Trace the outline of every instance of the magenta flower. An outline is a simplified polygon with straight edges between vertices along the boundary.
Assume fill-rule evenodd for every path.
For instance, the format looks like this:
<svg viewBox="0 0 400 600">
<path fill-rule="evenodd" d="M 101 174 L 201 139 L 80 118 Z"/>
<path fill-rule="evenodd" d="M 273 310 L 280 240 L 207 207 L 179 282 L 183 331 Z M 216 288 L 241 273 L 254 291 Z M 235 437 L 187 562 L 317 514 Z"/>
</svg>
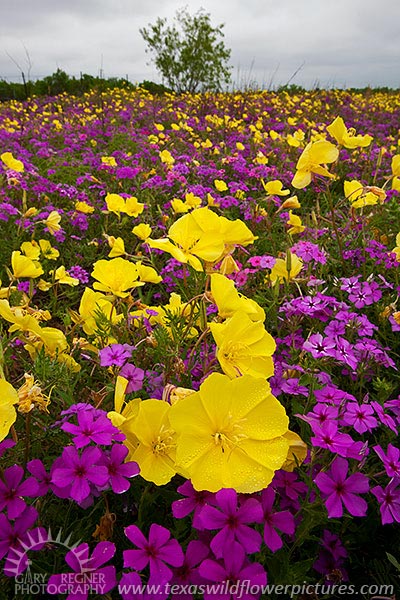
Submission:
<svg viewBox="0 0 400 600">
<path fill-rule="evenodd" d="M 369 490 L 369 486 L 368 477 L 361 473 L 355 473 L 347 477 L 348 469 L 348 463 L 346 459 L 338 457 L 332 462 L 329 472 L 321 472 L 313 479 L 324 497 L 326 498 L 325 503 L 328 513 L 328 518 L 338 517 L 342 517 L 343 513 L 343 503 L 351 515 L 360 517 L 365 516 L 367 509 L 367 504 L 364 499 L 360 498 L 357 494 L 364 493 Z"/>
<path fill-rule="evenodd" d="M 17 518 L 26 508 L 26 504 L 22 496 L 35 497 L 38 491 L 38 485 L 36 479 L 29 477 L 22 482 L 24 474 L 24 469 L 16 464 L 4 470 L 3 475 L 3 480 L 0 479 L 0 512 L 6 507 L 8 518 L 13 519 Z"/>
<path fill-rule="evenodd" d="M 195 491 L 192 484 L 189 480 L 176 489 L 179 493 L 187 497 L 183 498 L 172 503 L 172 511 L 174 518 L 180 519 L 185 517 L 194 511 L 193 517 L 192 519 L 193 527 L 199 530 L 204 529 L 200 516 L 201 511 L 205 505 L 213 500 L 215 495 L 213 493 L 205 491 Z"/>
<path fill-rule="evenodd" d="M 355 431 L 361 434 L 367 431 L 372 431 L 373 428 L 377 427 L 378 423 L 375 417 L 373 416 L 374 412 L 373 408 L 368 404 L 362 404 L 360 405 L 356 402 L 347 402 L 343 417 L 343 423 L 354 427 Z"/>
<path fill-rule="evenodd" d="M 129 567 L 140 571 L 149 565 L 150 571 L 149 584 L 163 584 L 170 581 L 173 576 L 173 572 L 167 565 L 171 565 L 174 567 L 181 567 L 184 561 L 184 555 L 178 542 L 174 539 L 170 539 L 171 535 L 169 530 L 157 524 L 153 523 L 150 528 L 148 541 L 139 528 L 135 525 L 128 526 L 125 530 L 125 534 L 128 538 L 138 549 L 123 551 L 124 567 Z"/>
<path fill-rule="evenodd" d="M 396 447 L 389 443 L 388 445 L 386 455 L 380 445 L 373 446 L 373 448 L 383 463 L 386 472 L 389 477 L 393 477 L 395 476 L 400 477 L 400 450 Z"/>
<path fill-rule="evenodd" d="M 389 524 L 395 521 L 400 523 L 400 486 L 400 479 L 394 478 L 384 489 L 380 486 L 377 486 L 371 489 L 371 493 L 377 498 L 380 508 L 382 524 Z"/>
<path fill-rule="evenodd" d="M 108 418 L 105 412 L 96 415 L 95 411 L 87 410 L 77 412 L 78 425 L 67 422 L 62 425 L 61 429 L 69 433 L 74 436 L 73 442 L 76 448 L 82 448 L 93 442 L 102 445 L 111 445 L 116 438 L 121 439 L 121 434 L 118 429 L 114 426 Z"/>
<path fill-rule="evenodd" d="M 246 558 L 245 552 L 241 544 L 234 542 L 233 544 L 225 554 L 223 558 L 225 564 L 209 559 L 204 560 L 199 568 L 200 575 L 206 579 L 220 584 L 219 589 L 218 600 L 240 600 L 253 600 L 261 595 L 261 587 L 266 585 L 267 581 L 267 575 L 262 565 L 258 563 L 249 563 Z M 215 593 L 206 591 L 204 594 L 204 600 L 215 600 Z M 250 593 L 249 590 L 252 586 L 258 586 L 259 592 L 254 593 Z"/>
<path fill-rule="evenodd" d="M 69 493 L 70 497 L 79 503 L 89 497 L 91 491 L 90 486 L 90 482 L 96 486 L 102 486 L 108 481 L 109 475 L 106 467 L 98 464 L 102 456 L 101 451 L 97 448 L 91 447 L 84 450 L 80 456 L 78 452 L 74 447 L 70 446 L 64 449 L 60 462 L 64 466 L 54 469 L 52 476 L 52 483 L 61 488 L 65 487 L 72 483 Z"/>
<path fill-rule="evenodd" d="M 117 366 L 122 367 L 132 356 L 132 352 L 135 347 L 128 344 L 113 344 L 106 347 L 99 351 L 100 362 L 100 366 Z"/>
<path fill-rule="evenodd" d="M 49 488 L 51 481 L 51 476 L 46 470 L 43 463 L 40 459 L 33 459 L 27 463 L 27 470 L 34 476 L 36 480 L 38 485 L 38 489 L 36 493 L 37 496 L 44 496 L 47 492 Z"/>
<path fill-rule="evenodd" d="M 101 461 L 101 464 L 105 465 L 108 471 L 109 479 L 109 484 L 106 486 L 110 485 L 114 493 L 119 494 L 123 493 L 129 489 L 130 485 L 129 479 L 139 474 L 140 470 L 137 464 L 132 461 L 125 463 L 123 463 L 129 451 L 127 447 L 121 444 L 114 444 L 112 447 L 109 455 L 103 454 Z"/>
<path fill-rule="evenodd" d="M 116 549 L 114 543 L 103 541 L 98 543 L 94 549 L 91 557 L 89 557 L 89 547 L 87 543 L 83 543 L 67 553 L 65 557 L 65 561 L 71 568 L 73 572 L 51 575 L 47 584 L 47 592 L 50 594 L 65 594 L 67 589 L 69 593 L 66 600 L 86 600 L 89 593 L 93 593 L 103 596 L 117 585 L 115 566 L 102 566 L 114 556 Z"/>
<path fill-rule="evenodd" d="M 23 572 L 28 566 L 28 557 L 24 547 L 34 551 L 42 548 L 47 540 L 47 532 L 43 527 L 32 528 L 38 517 L 38 513 L 33 507 L 29 506 L 15 520 L 14 524 L 11 524 L 4 514 L 0 514 L 0 560 L 7 555 L 4 567 L 4 571 L 7 576 L 16 576 Z"/>
<path fill-rule="evenodd" d="M 203 562 L 209 555 L 209 549 L 203 542 L 196 540 L 191 540 L 187 547 L 183 564 L 181 566 L 174 570 L 174 576 L 171 581 L 171 585 L 180 585 L 184 590 L 184 586 L 193 585 L 201 585 L 205 580 L 199 575 L 198 568 L 199 564 Z M 182 592 L 176 596 L 181 600 L 190 600 L 194 597 L 190 592 Z"/>
<path fill-rule="evenodd" d="M 347 580 L 347 574 L 342 565 L 347 557 L 347 552 L 341 541 L 337 535 L 333 534 L 326 529 L 321 540 L 321 548 L 317 560 L 314 562 L 313 567 L 317 572 L 327 576 L 332 573 L 339 572 L 344 580 Z"/>
<path fill-rule="evenodd" d="M 273 553 L 280 549 L 283 545 L 282 539 L 276 531 L 277 529 L 289 535 L 293 535 L 295 530 L 295 524 L 293 515 L 288 510 L 277 512 L 272 511 L 275 498 L 275 493 L 270 486 L 262 491 L 261 496 L 261 503 L 263 511 L 264 521 L 264 542 Z"/>
<path fill-rule="evenodd" d="M 128 380 L 128 383 L 126 391 L 127 394 L 136 391 L 141 390 L 143 386 L 144 375 L 144 371 L 132 364 L 126 363 L 122 368 L 118 374 Z"/>
<path fill-rule="evenodd" d="M 243 547 L 247 553 L 251 553 L 258 552 L 260 548 L 262 539 L 260 534 L 246 524 L 251 523 L 258 523 L 262 521 L 263 517 L 263 512 L 259 501 L 254 498 L 247 499 L 238 506 L 238 499 L 236 491 L 232 489 L 223 489 L 216 493 L 215 500 L 221 510 L 209 505 L 205 506 L 201 512 L 200 518 L 204 528 L 210 530 L 220 529 L 219 533 L 215 535 L 211 543 L 211 548 L 217 558 L 222 558 L 226 550 L 231 547 L 236 539 Z"/>
</svg>

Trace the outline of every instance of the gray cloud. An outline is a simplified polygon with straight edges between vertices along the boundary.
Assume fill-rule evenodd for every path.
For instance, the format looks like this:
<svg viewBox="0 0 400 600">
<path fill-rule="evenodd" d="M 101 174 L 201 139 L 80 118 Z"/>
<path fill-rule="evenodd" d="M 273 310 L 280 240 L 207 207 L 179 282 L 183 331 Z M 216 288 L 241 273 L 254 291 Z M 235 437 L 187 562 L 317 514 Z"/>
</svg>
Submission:
<svg viewBox="0 0 400 600">
<path fill-rule="evenodd" d="M 147 79 L 160 80 L 154 68 L 147 64 L 149 60 L 139 29 L 161 16 L 172 19 L 176 10 L 186 4 L 192 14 L 201 7 L 211 14 L 213 24 L 225 23 L 225 43 L 232 51 L 231 61 L 233 84 L 284 84 L 299 70 L 292 82 L 306 86 L 321 85 L 355 86 L 372 85 L 400 86 L 400 37 L 397 32 L 400 19 L 400 3 L 396 0 L 334 0 L 246 0 L 203 0 L 200 5 L 197 0 L 52 0 L 14 0 L 14 3 L 3 3 L 0 25 L 0 77 L 19 79 L 20 72 L 7 55 L 13 56 L 23 70 L 27 70 L 26 48 L 32 62 L 31 77 L 39 77 L 50 74 L 58 67 L 77 76 L 80 71 L 97 74 L 102 66 L 106 76 L 129 76 L 132 81 Z"/>
</svg>

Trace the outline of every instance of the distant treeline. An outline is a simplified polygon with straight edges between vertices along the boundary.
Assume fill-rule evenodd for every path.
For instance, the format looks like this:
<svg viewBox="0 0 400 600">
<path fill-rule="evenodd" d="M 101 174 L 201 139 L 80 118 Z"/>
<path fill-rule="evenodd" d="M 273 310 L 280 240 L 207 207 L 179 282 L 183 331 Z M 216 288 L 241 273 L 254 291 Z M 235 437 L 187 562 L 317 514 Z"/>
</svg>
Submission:
<svg viewBox="0 0 400 600">
<path fill-rule="evenodd" d="M 130 89 L 134 89 L 139 86 L 155 94 L 161 94 L 169 90 L 165 86 L 149 81 L 144 81 L 139 84 L 134 84 L 124 78 L 102 78 L 83 73 L 78 77 L 70 76 L 61 69 L 57 69 L 57 71 L 51 75 L 35 81 L 26 80 L 24 74 L 21 73 L 22 83 L 9 82 L 0 78 L 0 101 L 14 100 L 23 101 L 32 96 L 54 96 L 66 92 L 70 94 L 78 96 L 95 89 L 102 90 L 106 90 L 123 87 Z"/>
<path fill-rule="evenodd" d="M 122 87 L 130 89 L 141 87 L 156 95 L 171 91 L 161 84 L 146 80 L 140 83 L 134 84 L 127 79 L 112 77 L 107 79 L 83 73 L 78 77 L 70 76 L 60 68 L 53 74 L 35 81 L 26 80 L 24 73 L 21 73 L 22 83 L 15 83 L 0 79 L 0 102 L 11 100 L 23 101 L 33 96 L 55 96 L 65 92 L 75 96 L 79 96 L 94 89 L 101 91 Z M 347 88 L 348 93 L 360 92 L 367 93 L 373 91 L 378 91 L 386 93 L 399 93 L 396 89 L 385 87 Z M 277 87 L 275 91 L 296 94 L 306 91 L 303 87 L 292 84 Z M 261 91 L 255 86 L 246 86 L 246 91 Z M 316 85 L 315 92 L 319 89 Z"/>
</svg>

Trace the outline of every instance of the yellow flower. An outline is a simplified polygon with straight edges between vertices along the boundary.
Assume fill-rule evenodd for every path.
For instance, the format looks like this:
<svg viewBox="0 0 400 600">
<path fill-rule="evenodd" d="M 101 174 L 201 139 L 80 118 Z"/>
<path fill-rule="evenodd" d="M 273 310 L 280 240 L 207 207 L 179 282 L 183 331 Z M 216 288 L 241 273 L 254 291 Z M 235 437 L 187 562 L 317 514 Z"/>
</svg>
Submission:
<svg viewBox="0 0 400 600">
<path fill-rule="evenodd" d="M 61 267 L 57 268 L 55 272 L 54 271 L 50 271 L 50 275 L 54 273 L 54 278 L 57 283 L 64 284 L 72 286 L 76 286 L 79 285 L 79 279 L 70 276 L 68 272 L 66 271 L 65 266 L 59 266 Z"/>
<path fill-rule="evenodd" d="M 138 282 L 148 283 L 152 283 L 156 284 L 162 282 L 162 277 L 157 274 L 156 270 L 152 267 L 147 266 L 143 265 L 141 261 L 138 261 L 135 265 L 138 275 Z M 140 283 L 137 284 L 140 285 Z"/>
<path fill-rule="evenodd" d="M 185 213 L 189 212 L 189 206 L 179 198 L 174 198 L 171 202 L 171 207 L 174 213 L 176 214 Z"/>
<path fill-rule="evenodd" d="M 92 277 L 98 281 L 93 284 L 94 289 L 101 291 L 123 298 L 127 297 L 129 294 L 128 290 L 143 284 L 138 281 L 138 271 L 133 263 L 125 259 L 119 257 L 108 261 L 103 259 L 95 262 L 92 273 Z"/>
<path fill-rule="evenodd" d="M 218 192 L 223 192 L 228 190 L 228 187 L 226 183 L 222 180 L 216 180 L 218 179 L 214 180 L 214 185 Z"/>
<path fill-rule="evenodd" d="M 282 210 L 291 209 L 301 208 L 301 205 L 299 201 L 298 202 L 298 198 L 296 195 L 286 199 L 282 204 L 277 211 L 278 213 Z"/>
<path fill-rule="evenodd" d="M 141 203 L 140 203 L 136 197 L 128 197 L 125 201 L 125 207 L 124 212 L 129 215 L 127 216 L 137 217 L 143 212 L 145 204 Z"/>
<path fill-rule="evenodd" d="M 41 239 L 40 238 L 39 243 L 40 250 L 43 256 L 49 260 L 54 260 L 58 258 L 60 254 L 58 250 L 52 247 L 50 242 L 47 240 Z"/>
<path fill-rule="evenodd" d="M 289 252 L 285 259 L 277 259 L 275 264 L 272 269 L 270 275 L 270 279 L 273 285 L 277 281 L 282 284 L 285 281 L 289 281 L 294 278 L 299 274 L 303 267 L 303 262 L 296 254 Z"/>
<path fill-rule="evenodd" d="M 355 130 L 353 129 L 348 130 L 342 118 L 337 116 L 332 123 L 327 127 L 328 132 L 332 135 L 339 144 L 347 148 L 352 149 L 359 147 L 365 147 L 369 146 L 373 138 L 369 135 L 355 135 Z"/>
<path fill-rule="evenodd" d="M 175 162 L 175 160 L 171 154 L 168 150 L 164 150 L 159 153 L 160 158 L 162 163 L 166 164 L 168 167 L 172 167 Z"/>
<path fill-rule="evenodd" d="M 400 155 L 396 155 L 392 157 L 391 165 L 392 173 L 392 174 L 397 177 L 400 177 Z"/>
<path fill-rule="evenodd" d="M 199 391 L 179 400 L 171 406 L 169 420 L 177 435 L 176 465 L 178 469 L 187 471 L 195 489 L 215 492 L 223 488 L 233 488 L 240 493 L 252 493 L 263 489 L 269 485 L 276 470 L 280 469 L 288 456 L 289 442 L 284 436 L 288 429 L 288 420 L 284 408 L 271 393 L 269 385 L 263 378 L 255 378 L 248 375 L 231 380 L 226 376 L 214 373 L 207 378 L 200 387 Z"/>
<path fill-rule="evenodd" d="M 119 322 L 123 317 L 122 315 L 118 315 L 108 297 L 89 288 L 86 288 L 81 298 L 79 309 L 79 316 L 75 314 L 73 321 L 81 323 L 84 331 L 88 335 L 94 335 L 98 328 L 96 321 L 101 317 L 104 317 L 113 323 Z"/>
<path fill-rule="evenodd" d="M 361 183 L 356 180 L 350 181 L 344 181 L 344 195 L 351 203 L 352 208 L 361 208 L 368 205 L 373 205 L 377 204 L 380 199 L 380 193 L 373 193 L 374 187 L 365 186 Z M 383 192 L 383 199 L 387 195 Z M 376 192 L 379 188 L 375 188 Z"/>
<path fill-rule="evenodd" d="M 107 166 L 116 167 L 117 165 L 116 159 L 112 156 L 111 157 L 105 156 L 106 157 L 102 157 L 101 160 L 102 164 L 106 165 Z"/>
<path fill-rule="evenodd" d="M 94 207 L 90 205 L 83 201 L 77 201 L 75 204 L 75 210 L 84 214 L 90 214 L 94 212 Z"/>
<path fill-rule="evenodd" d="M 14 405 L 18 403 L 18 394 L 12 385 L 3 379 L 0 379 L 0 441 L 2 441 L 8 434 L 11 427 L 16 420 L 17 414 Z"/>
<path fill-rule="evenodd" d="M 38 262 L 34 262 L 32 259 L 22 255 L 20 251 L 12 251 L 11 262 L 14 277 L 17 279 L 22 278 L 36 278 L 43 274 L 44 271 Z"/>
<path fill-rule="evenodd" d="M 234 249 L 235 245 L 241 245 L 245 246 L 251 243 L 256 239 L 246 225 L 238 219 L 234 221 L 219 216 L 207 207 L 195 209 L 177 220 L 170 228 L 168 234 L 169 239 L 164 238 L 157 240 L 148 239 L 147 243 L 152 248 L 160 249 L 169 253 L 177 260 L 182 263 L 189 263 L 196 271 L 202 271 L 203 267 L 200 259 L 209 263 L 214 263 L 220 260 Z"/>
<path fill-rule="evenodd" d="M 298 215 L 294 215 L 292 211 L 291 209 L 289 212 L 289 219 L 286 224 L 291 226 L 288 230 L 288 233 L 292 235 L 301 233 L 305 230 L 305 226 L 302 225 L 302 223 L 301 219 Z"/>
<path fill-rule="evenodd" d="M 299 435 L 289 430 L 284 436 L 289 442 L 289 446 L 288 453 L 286 460 L 281 469 L 292 472 L 295 468 L 303 462 L 307 455 L 307 446 L 302 440 Z"/>
<path fill-rule="evenodd" d="M 0 158 L 5 166 L 9 169 L 20 173 L 24 171 L 24 164 L 19 160 L 14 158 L 12 153 L 10 152 L 5 152 L 0 155 Z"/>
<path fill-rule="evenodd" d="M 132 231 L 138 238 L 144 241 L 146 241 L 150 236 L 152 231 L 151 227 L 147 224 L 145 223 L 141 223 L 133 228 Z"/>
<path fill-rule="evenodd" d="M 107 194 L 105 198 L 106 203 L 108 211 L 113 212 L 119 216 L 119 214 L 125 210 L 125 200 L 120 195 L 113 193 L 111 194 Z"/>
<path fill-rule="evenodd" d="M 113 258 L 121 256 L 124 256 L 126 253 L 125 249 L 124 240 L 120 237 L 115 238 L 114 236 L 108 236 L 107 240 L 111 250 L 108 255 L 109 258 Z"/>
<path fill-rule="evenodd" d="M 176 445 L 176 435 L 169 422 L 168 417 L 171 407 L 168 403 L 158 400 L 151 399 L 140 402 L 138 416 L 130 423 L 126 433 L 128 442 L 131 434 L 137 438 L 139 443 L 131 458 L 140 466 L 140 473 L 143 478 L 158 485 L 163 485 L 169 482 L 176 473 L 175 463 Z"/>
<path fill-rule="evenodd" d="M 116 382 L 114 397 L 114 410 L 107 413 L 108 418 L 111 420 L 112 424 L 123 432 L 127 436 L 129 435 L 124 442 L 124 444 L 129 448 L 129 453 L 126 460 L 132 460 L 133 453 L 137 447 L 139 442 L 137 438 L 131 431 L 131 424 L 137 417 L 141 400 L 138 398 L 132 400 L 126 403 L 125 398 L 126 390 L 129 383 L 127 379 L 119 375 L 118 374 Z"/>
<path fill-rule="evenodd" d="M 185 205 L 189 207 L 191 209 L 200 207 L 202 202 L 201 198 L 195 195 L 191 192 L 185 194 Z"/>
<path fill-rule="evenodd" d="M 266 183 L 262 180 L 261 181 L 261 182 L 265 191 L 268 195 L 272 195 L 285 196 L 290 194 L 290 191 L 286 189 L 283 189 L 283 185 L 281 181 L 279 180 L 272 180 Z"/>
<path fill-rule="evenodd" d="M 322 165 L 336 161 L 339 155 L 338 149 L 330 142 L 323 140 L 319 140 L 315 142 L 311 142 L 306 146 L 297 163 L 296 168 L 296 172 L 292 180 L 293 188 L 301 189 L 307 186 L 311 181 L 312 177 L 312 173 L 322 176 L 333 178 L 335 177 Z"/>
<path fill-rule="evenodd" d="M 44 223 L 52 235 L 61 229 L 61 227 L 59 224 L 61 219 L 61 215 L 56 211 L 51 211 Z"/>
<path fill-rule="evenodd" d="M 24 332 L 29 331 L 40 335 L 40 328 L 38 320 L 19 307 L 10 307 L 8 300 L 4 299 L 0 299 L 0 316 L 12 324 L 9 329 L 10 333 L 19 330 Z"/>
<path fill-rule="evenodd" d="M 214 301 L 218 308 L 218 313 L 220 317 L 224 319 L 232 317 L 235 313 L 239 311 L 247 314 L 252 321 L 259 321 L 264 322 L 265 318 L 265 312 L 255 301 L 242 295 L 236 290 L 234 282 L 221 274 L 215 273 L 211 275 L 211 294 Z"/>
<path fill-rule="evenodd" d="M 223 371 L 232 379 L 247 374 L 257 377 L 267 378 L 272 376 L 274 372 L 274 365 L 271 357 L 276 348 L 275 341 L 265 329 L 262 322 L 258 321 L 253 322 L 245 312 L 237 311 L 227 320 L 223 323 L 210 323 L 209 327 L 217 345 L 217 358 Z"/>
<path fill-rule="evenodd" d="M 24 255 L 33 260 L 35 260 L 39 259 L 40 253 L 40 247 L 36 241 L 32 240 L 31 242 L 23 242 L 20 247 Z"/>
</svg>

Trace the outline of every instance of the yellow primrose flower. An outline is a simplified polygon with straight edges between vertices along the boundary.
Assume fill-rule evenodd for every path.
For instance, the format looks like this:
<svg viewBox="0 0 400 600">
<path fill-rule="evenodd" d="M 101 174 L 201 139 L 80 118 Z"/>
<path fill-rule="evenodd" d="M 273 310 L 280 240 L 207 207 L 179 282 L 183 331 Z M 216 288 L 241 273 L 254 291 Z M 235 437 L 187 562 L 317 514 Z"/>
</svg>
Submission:
<svg viewBox="0 0 400 600">
<path fill-rule="evenodd" d="M 288 420 L 284 408 L 271 393 L 269 384 L 263 379 L 247 375 L 231 380 L 226 376 L 214 372 L 202 384 L 198 392 L 180 399 L 170 407 L 169 420 L 177 435 L 176 465 L 179 470 L 184 469 L 188 474 L 195 489 L 216 492 L 223 488 L 232 488 L 241 493 L 253 493 L 268 486 L 277 470 L 285 463 L 288 454 L 289 442 L 284 436 L 288 429 Z"/>
<path fill-rule="evenodd" d="M 226 183 L 222 180 L 216 180 L 218 179 L 214 180 L 214 185 L 218 192 L 223 192 L 228 190 L 228 187 Z"/>
<path fill-rule="evenodd" d="M 101 157 L 101 161 L 104 165 L 112 167 L 116 167 L 117 165 L 116 159 L 114 157 L 104 156 L 106 157 Z"/>
<path fill-rule="evenodd" d="M 51 211 L 44 223 L 52 235 L 61 229 L 61 227 L 59 224 L 61 219 L 61 215 L 56 211 Z"/>
<path fill-rule="evenodd" d="M 292 210 L 290 210 L 289 213 L 289 219 L 286 224 L 291 226 L 290 227 L 287 232 L 291 235 L 302 233 L 306 228 L 302 224 L 301 218 L 297 215 L 293 214 Z"/>
<path fill-rule="evenodd" d="M 14 158 L 12 153 L 10 152 L 5 152 L 0 155 L 0 158 L 4 165 L 9 169 L 13 171 L 21 173 L 24 172 L 24 164 L 19 160 Z"/>
<path fill-rule="evenodd" d="M 81 298 L 79 309 L 79 316 L 73 317 L 74 322 L 78 322 L 82 324 L 82 328 L 87 335 L 94 335 L 98 328 L 95 320 L 99 318 L 99 313 L 112 323 L 118 323 L 124 316 L 118 314 L 109 300 L 110 297 L 104 295 L 89 288 L 86 288 Z"/>
<path fill-rule="evenodd" d="M 261 181 L 262 185 L 265 191 L 268 195 L 272 195 L 285 196 L 290 194 L 290 191 L 286 189 L 283 189 L 283 185 L 281 181 L 279 180 L 272 180 L 266 183 L 262 179 Z"/>
<path fill-rule="evenodd" d="M 126 390 L 129 383 L 127 379 L 119 375 L 118 374 L 116 382 L 114 397 L 114 410 L 107 413 L 108 418 L 110 419 L 113 425 L 119 429 L 127 436 L 129 435 L 123 443 L 129 448 L 129 453 L 125 460 L 132 460 L 132 456 L 139 443 L 138 438 L 131 432 L 131 424 L 137 417 L 141 400 L 136 398 L 126 403 L 125 398 Z"/>
<path fill-rule="evenodd" d="M 142 223 L 132 228 L 132 233 L 142 240 L 145 241 L 150 237 L 152 231 L 151 227 L 147 224 L 146 223 Z"/>
<path fill-rule="evenodd" d="M 258 151 L 256 156 L 253 162 L 254 162 L 257 164 L 267 164 L 268 162 L 268 157 L 267 157 L 260 151 Z"/>
<path fill-rule="evenodd" d="M 261 321 L 252 321 L 246 312 L 238 311 L 223 323 L 210 323 L 209 327 L 217 345 L 217 351 L 216 355 L 223 371 L 231 378 L 242 376 L 246 374 L 256 377 L 268 378 L 274 374 L 274 365 L 271 357 L 276 348 L 275 340 L 265 329 Z"/>
<path fill-rule="evenodd" d="M 171 202 L 171 207 L 174 213 L 176 214 L 185 213 L 189 212 L 189 206 L 179 198 L 174 198 Z"/>
<path fill-rule="evenodd" d="M 331 136 L 334 137 L 338 144 L 350 149 L 353 149 L 357 147 L 365 147 L 369 146 L 374 137 L 367 135 L 355 135 L 355 130 L 353 129 L 348 130 L 342 118 L 337 116 L 332 123 L 326 127 Z"/>
<path fill-rule="evenodd" d="M 16 420 L 17 414 L 14 405 L 18 403 L 18 394 L 14 387 L 4 379 L 0 379 L 0 441 L 2 441 L 8 434 L 11 427 Z"/>
<path fill-rule="evenodd" d="M 285 200 L 282 204 L 278 209 L 277 212 L 288 209 L 294 209 L 301 208 L 301 205 L 296 195 L 293 196 Z"/>
<path fill-rule="evenodd" d="M 296 172 L 291 182 L 293 186 L 298 189 L 304 188 L 311 182 L 312 174 L 334 178 L 334 176 L 322 165 L 335 162 L 339 156 L 339 152 L 336 146 L 329 142 L 324 140 L 319 140 L 315 142 L 311 142 L 306 146 L 298 160 L 296 167 Z"/>
<path fill-rule="evenodd" d="M 172 167 L 175 162 L 175 160 L 169 151 L 165 149 L 160 152 L 159 155 L 162 163 L 166 164 L 168 167 Z"/>
<path fill-rule="evenodd" d="M 143 478 L 158 485 L 163 485 L 169 482 L 176 473 L 175 463 L 176 445 L 176 435 L 167 419 L 172 406 L 160 400 L 151 399 L 140 402 L 138 414 L 130 423 L 126 433 L 128 442 L 131 434 L 138 438 L 139 443 L 132 456 L 132 460 L 140 466 L 140 473 Z"/>
<path fill-rule="evenodd" d="M 30 258 L 26 256 L 22 255 L 20 251 L 12 251 L 11 262 L 14 277 L 17 279 L 22 278 L 36 278 L 43 274 L 44 272 L 42 268 L 38 262 L 35 262 Z"/>
<path fill-rule="evenodd" d="M 66 271 L 65 266 L 59 266 L 61 267 L 57 268 L 55 272 L 54 271 L 50 271 L 50 275 L 54 273 L 54 278 L 56 282 L 60 284 L 64 284 L 72 286 L 76 286 L 79 285 L 79 279 L 70 276 L 68 272 Z"/>
<path fill-rule="evenodd" d="M 396 247 L 391 251 L 396 254 L 396 260 L 400 262 L 400 233 L 398 233 L 396 237 Z"/>
<path fill-rule="evenodd" d="M 108 236 L 107 240 L 111 250 L 108 255 L 109 258 L 113 258 L 121 256 L 124 256 L 126 253 L 125 249 L 124 240 L 120 237 L 115 238 L 114 236 Z"/>
<path fill-rule="evenodd" d="M 200 207 L 202 202 L 201 198 L 195 195 L 191 192 L 185 194 L 185 205 L 192 209 Z"/>
<path fill-rule="evenodd" d="M 162 277 L 157 274 L 156 270 L 152 267 L 147 266 L 143 265 L 141 261 L 135 262 L 135 267 L 137 271 L 138 275 L 138 282 L 154 283 L 155 284 L 162 282 Z M 140 285 L 140 283 L 137 284 Z"/>
<path fill-rule="evenodd" d="M 391 166 L 393 176 L 400 177 L 400 154 L 392 157 Z"/>
<path fill-rule="evenodd" d="M 105 200 L 107 207 L 108 211 L 113 212 L 119 216 L 120 213 L 125 211 L 125 200 L 118 194 L 113 193 L 106 195 Z"/>
<path fill-rule="evenodd" d="M 307 446 L 302 440 L 298 434 L 289 430 L 283 436 L 289 441 L 289 445 L 288 454 L 285 462 L 282 467 L 282 469 L 291 472 L 299 465 L 303 462 L 307 455 Z"/>
<path fill-rule="evenodd" d="M 123 298 L 129 295 L 128 290 L 144 284 L 138 281 L 138 271 L 135 265 L 127 260 L 119 257 L 108 261 L 103 259 L 95 262 L 92 273 L 92 277 L 98 281 L 93 284 L 94 289 L 101 291 Z"/>
<path fill-rule="evenodd" d="M 75 207 L 74 207 L 76 211 L 85 214 L 91 214 L 95 211 L 94 207 L 83 201 L 78 201 L 75 203 Z"/>
<path fill-rule="evenodd" d="M 145 206 L 142 202 L 141 204 L 136 197 L 128 197 L 125 201 L 125 206 L 124 211 L 127 215 L 135 218 L 139 216 L 143 211 Z"/>
<path fill-rule="evenodd" d="M 270 279 L 273 285 L 277 281 L 282 284 L 285 281 L 289 281 L 294 278 L 299 274 L 303 267 L 303 262 L 296 254 L 289 252 L 287 257 L 284 259 L 277 259 L 275 264 L 272 269 L 270 275 Z"/>
<path fill-rule="evenodd" d="M 40 327 L 37 319 L 32 316 L 20 307 L 10 307 L 8 300 L 4 299 L 0 299 L 0 316 L 4 319 L 12 324 L 9 329 L 10 332 L 19 331 L 30 331 L 40 335 Z"/>
<path fill-rule="evenodd" d="M 368 205 L 373 205 L 377 204 L 380 200 L 379 193 L 373 193 L 372 189 L 375 189 L 372 187 L 365 186 L 356 180 L 352 180 L 350 181 L 344 181 L 344 195 L 351 203 L 352 208 L 361 208 Z M 386 195 L 387 194 L 383 193 L 383 200 Z M 377 190 L 379 188 L 374 188 Z"/>
<path fill-rule="evenodd" d="M 32 242 L 23 242 L 20 247 L 23 254 L 29 258 L 33 260 L 35 260 L 39 259 L 40 253 L 40 247 L 38 243 L 34 240 L 30 241 Z"/>
<path fill-rule="evenodd" d="M 232 317 L 237 312 L 241 312 L 246 313 L 251 320 L 264 322 L 265 318 L 265 313 L 262 307 L 258 305 L 255 301 L 242 295 L 236 290 L 234 282 L 223 275 L 216 273 L 210 275 L 211 283 L 211 295 L 218 308 L 218 313 L 220 317 L 224 319 Z"/>
<path fill-rule="evenodd" d="M 51 246 L 51 243 L 47 240 L 43 239 L 39 239 L 39 246 L 42 254 L 45 258 L 49 260 L 53 260 L 57 259 L 60 255 L 59 251 Z"/>
</svg>

